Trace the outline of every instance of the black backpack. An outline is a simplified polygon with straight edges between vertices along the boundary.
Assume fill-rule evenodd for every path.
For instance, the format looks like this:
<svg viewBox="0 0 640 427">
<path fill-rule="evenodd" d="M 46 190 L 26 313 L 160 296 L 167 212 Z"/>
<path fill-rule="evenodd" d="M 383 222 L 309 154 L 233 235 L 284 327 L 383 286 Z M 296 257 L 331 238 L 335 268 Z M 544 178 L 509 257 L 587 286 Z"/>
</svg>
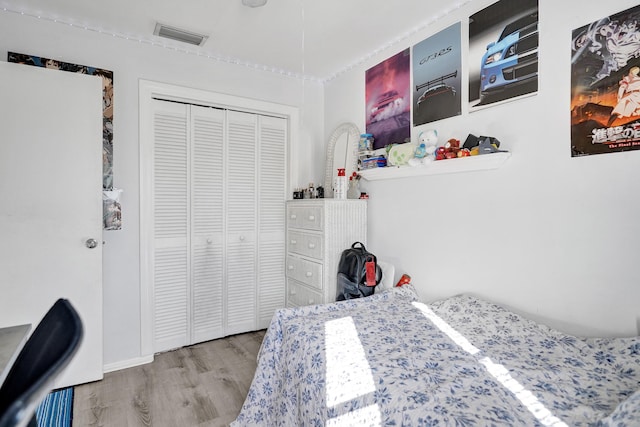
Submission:
<svg viewBox="0 0 640 427">
<path fill-rule="evenodd" d="M 364 245 L 360 242 L 354 242 L 350 248 L 343 251 L 340 260 L 338 267 L 337 280 L 337 291 L 336 300 L 339 301 L 369 296 L 374 293 L 375 286 L 379 284 L 382 277 L 382 272 L 375 255 L 367 251 Z"/>
</svg>

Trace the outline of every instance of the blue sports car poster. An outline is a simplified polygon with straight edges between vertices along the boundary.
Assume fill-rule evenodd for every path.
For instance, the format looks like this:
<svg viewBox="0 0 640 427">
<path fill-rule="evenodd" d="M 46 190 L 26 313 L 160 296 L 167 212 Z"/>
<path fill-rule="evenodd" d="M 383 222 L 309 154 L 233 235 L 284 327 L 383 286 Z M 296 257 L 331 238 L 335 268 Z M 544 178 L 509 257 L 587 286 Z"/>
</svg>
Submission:
<svg viewBox="0 0 640 427">
<path fill-rule="evenodd" d="M 572 31 L 571 86 L 571 149 L 572 157 L 635 150 L 640 149 L 640 5 L 606 17 Z"/>
<path fill-rule="evenodd" d="M 417 44 L 413 48 L 413 125 L 416 126 L 461 114 L 461 24 L 457 23 L 445 29 Z"/>
<path fill-rule="evenodd" d="M 485 106 L 537 93 L 538 87 L 538 0 L 501 0 L 469 17 L 469 96 L 470 112 Z"/>
</svg>

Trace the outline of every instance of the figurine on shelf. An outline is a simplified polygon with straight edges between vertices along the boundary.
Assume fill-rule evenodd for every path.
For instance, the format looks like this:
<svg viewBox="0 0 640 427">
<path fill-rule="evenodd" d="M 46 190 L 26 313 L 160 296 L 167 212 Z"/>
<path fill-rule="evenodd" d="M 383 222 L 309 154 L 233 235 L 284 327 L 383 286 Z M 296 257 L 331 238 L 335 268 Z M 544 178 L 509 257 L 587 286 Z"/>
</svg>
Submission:
<svg viewBox="0 0 640 427">
<path fill-rule="evenodd" d="M 460 141 L 454 138 L 450 138 L 443 146 L 439 147 L 436 151 L 436 160 L 452 159 L 454 158 L 466 156 L 466 152 L 461 154 Z"/>
<path fill-rule="evenodd" d="M 350 199 L 357 199 L 360 197 L 361 193 L 359 188 L 359 184 L 360 174 L 359 176 L 355 170 L 349 178 L 349 187 L 347 193 L 347 198 Z"/>
<path fill-rule="evenodd" d="M 477 147 L 478 154 L 489 154 L 499 152 L 507 152 L 507 150 L 501 150 L 498 148 L 500 143 L 494 138 L 486 137 L 480 140 L 479 144 Z"/>
<path fill-rule="evenodd" d="M 506 150 L 499 150 L 500 142 L 497 138 L 484 136 L 476 137 L 475 135 L 469 134 L 462 147 L 469 150 L 471 156 L 483 154 L 489 154 L 499 152 L 509 152 Z"/>
<path fill-rule="evenodd" d="M 418 145 L 415 151 L 414 158 L 409 161 L 409 166 L 418 166 L 427 164 L 434 160 L 438 141 L 437 130 L 432 129 L 421 132 L 418 136 Z"/>
</svg>

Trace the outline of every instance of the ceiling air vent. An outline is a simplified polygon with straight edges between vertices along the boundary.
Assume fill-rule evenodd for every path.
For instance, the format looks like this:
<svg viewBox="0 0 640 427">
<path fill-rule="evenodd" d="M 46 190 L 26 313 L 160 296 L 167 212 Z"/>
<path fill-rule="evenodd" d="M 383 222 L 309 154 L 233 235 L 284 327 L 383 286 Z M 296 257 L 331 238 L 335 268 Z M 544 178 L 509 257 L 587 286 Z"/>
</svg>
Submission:
<svg viewBox="0 0 640 427">
<path fill-rule="evenodd" d="M 184 30 L 173 27 L 163 24 L 157 23 L 154 31 L 154 35 L 198 46 L 202 46 L 207 39 L 207 36 Z"/>
</svg>

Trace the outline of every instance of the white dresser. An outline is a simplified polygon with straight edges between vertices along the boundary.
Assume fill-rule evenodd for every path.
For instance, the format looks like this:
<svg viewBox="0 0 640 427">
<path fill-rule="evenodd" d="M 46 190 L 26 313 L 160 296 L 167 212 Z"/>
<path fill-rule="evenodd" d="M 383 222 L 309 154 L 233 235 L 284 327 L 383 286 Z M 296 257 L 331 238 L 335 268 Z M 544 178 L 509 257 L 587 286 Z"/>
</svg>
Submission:
<svg viewBox="0 0 640 427">
<path fill-rule="evenodd" d="M 367 200 L 360 200 L 309 199 L 311 200 L 292 200 L 287 202 L 287 244 L 286 269 L 287 306 L 302 306 L 336 301 L 337 268 L 342 251 L 350 247 L 354 242 L 359 241 L 366 245 L 367 223 Z"/>
</svg>

